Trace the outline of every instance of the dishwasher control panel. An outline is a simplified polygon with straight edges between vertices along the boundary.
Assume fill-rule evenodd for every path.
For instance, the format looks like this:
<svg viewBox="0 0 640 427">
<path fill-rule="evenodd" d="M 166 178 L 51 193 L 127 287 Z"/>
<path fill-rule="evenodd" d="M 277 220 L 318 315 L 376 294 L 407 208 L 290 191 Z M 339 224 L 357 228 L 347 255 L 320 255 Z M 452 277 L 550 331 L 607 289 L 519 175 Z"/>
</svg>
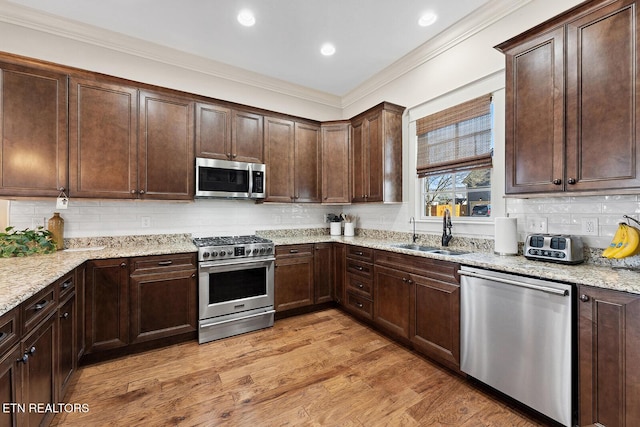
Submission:
<svg viewBox="0 0 640 427">
<path fill-rule="evenodd" d="M 529 259 L 548 261 L 567 264 L 578 264 L 584 261 L 583 243 L 580 237 L 568 235 L 546 234 L 531 234 L 526 237 L 524 252 L 524 256 Z"/>
</svg>

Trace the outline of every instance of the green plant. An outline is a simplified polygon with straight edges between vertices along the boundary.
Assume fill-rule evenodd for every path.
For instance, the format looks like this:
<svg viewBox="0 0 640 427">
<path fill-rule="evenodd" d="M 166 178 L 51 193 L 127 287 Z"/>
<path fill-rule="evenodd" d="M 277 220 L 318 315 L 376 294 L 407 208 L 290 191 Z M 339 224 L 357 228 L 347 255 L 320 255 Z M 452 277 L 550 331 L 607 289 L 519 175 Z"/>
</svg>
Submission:
<svg viewBox="0 0 640 427">
<path fill-rule="evenodd" d="M 52 234 L 41 226 L 34 230 L 29 229 L 21 230 L 14 230 L 14 227 L 7 227 L 4 232 L 0 232 L 0 257 L 6 258 L 9 257 L 20 257 L 38 254 L 44 254 L 51 253 L 56 251 L 56 247 L 52 240 Z"/>
</svg>

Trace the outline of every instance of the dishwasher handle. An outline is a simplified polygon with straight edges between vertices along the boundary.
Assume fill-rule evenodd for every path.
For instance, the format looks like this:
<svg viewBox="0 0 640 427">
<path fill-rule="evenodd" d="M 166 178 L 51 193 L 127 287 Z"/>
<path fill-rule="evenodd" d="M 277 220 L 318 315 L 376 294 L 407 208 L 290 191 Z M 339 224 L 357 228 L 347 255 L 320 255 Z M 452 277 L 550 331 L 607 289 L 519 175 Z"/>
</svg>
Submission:
<svg viewBox="0 0 640 427">
<path fill-rule="evenodd" d="M 503 278 L 490 275 L 486 275 L 477 273 L 471 271 L 463 270 L 459 270 L 458 274 L 471 277 L 494 281 L 507 284 L 529 289 L 540 291 L 551 294 L 561 296 L 569 296 L 569 291 L 565 289 L 561 289 L 545 286 L 521 282 L 520 281 Z"/>
</svg>

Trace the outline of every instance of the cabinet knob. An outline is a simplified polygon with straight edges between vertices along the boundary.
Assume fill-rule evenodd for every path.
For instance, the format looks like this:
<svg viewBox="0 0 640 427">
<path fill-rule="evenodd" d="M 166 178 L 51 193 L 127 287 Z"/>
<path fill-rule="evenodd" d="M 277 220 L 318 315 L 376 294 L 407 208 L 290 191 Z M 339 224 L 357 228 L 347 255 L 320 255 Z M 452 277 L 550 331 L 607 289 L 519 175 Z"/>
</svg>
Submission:
<svg viewBox="0 0 640 427">
<path fill-rule="evenodd" d="M 585 294 L 581 294 L 579 298 L 582 302 L 587 302 L 591 299 L 590 298 L 589 296 Z"/>
<path fill-rule="evenodd" d="M 61 289 L 66 289 L 71 286 L 71 282 L 69 281 L 67 281 L 61 284 Z"/>
<path fill-rule="evenodd" d="M 567 181 L 568 184 L 572 185 L 576 184 L 577 180 L 574 178 L 569 178 Z"/>
<path fill-rule="evenodd" d="M 130 192 L 131 194 L 135 194 L 138 192 L 135 190 L 131 190 Z"/>
<path fill-rule="evenodd" d="M 228 154 L 227 152 L 227 156 L 230 160 L 232 158 L 232 154 L 229 152 Z"/>
<path fill-rule="evenodd" d="M 557 178 L 552 181 L 554 185 L 561 185 L 562 181 L 562 180 Z"/>
<path fill-rule="evenodd" d="M 357 302 L 356 305 L 358 308 L 363 308 L 363 304 L 359 302 Z"/>
<path fill-rule="evenodd" d="M 64 313 L 59 317 L 62 319 L 67 319 L 69 316 L 69 314 L 70 313 L 66 312 Z"/>
<path fill-rule="evenodd" d="M 359 283 L 358 286 L 358 288 L 363 289 L 364 287 L 365 286 L 361 283 Z"/>
<path fill-rule="evenodd" d="M 24 354 L 21 358 L 17 359 L 17 362 L 20 362 L 26 364 L 28 362 L 29 356 L 26 354 Z"/>
<path fill-rule="evenodd" d="M 66 191 L 66 188 L 64 187 L 61 187 L 60 186 L 59 191 L 63 192 Z"/>
<path fill-rule="evenodd" d="M 407 279 L 403 277 L 403 279 L 402 277 L 403 282 L 407 282 Z"/>
<path fill-rule="evenodd" d="M 49 301 L 47 300 L 43 300 L 34 305 L 33 309 L 35 310 L 33 311 L 37 311 L 41 310 L 49 304 Z"/>
<path fill-rule="evenodd" d="M 33 346 L 27 351 L 25 351 L 25 356 L 26 354 L 31 355 L 35 354 L 36 350 L 36 348 L 37 347 Z"/>
<path fill-rule="evenodd" d="M 139 190 L 139 194 L 145 194 L 145 190 Z"/>
<path fill-rule="evenodd" d="M 195 272 L 191 275 L 191 278 L 196 278 L 197 276 Z"/>
<path fill-rule="evenodd" d="M 232 156 L 234 158 L 238 157 L 236 156 L 238 155 L 234 153 Z"/>
<path fill-rule="evenodd" d="M 123 261 L 120 265 L 121 268 L 126 268 L 127 266 L 128 265 L 124 262 Z"/>
</svg>

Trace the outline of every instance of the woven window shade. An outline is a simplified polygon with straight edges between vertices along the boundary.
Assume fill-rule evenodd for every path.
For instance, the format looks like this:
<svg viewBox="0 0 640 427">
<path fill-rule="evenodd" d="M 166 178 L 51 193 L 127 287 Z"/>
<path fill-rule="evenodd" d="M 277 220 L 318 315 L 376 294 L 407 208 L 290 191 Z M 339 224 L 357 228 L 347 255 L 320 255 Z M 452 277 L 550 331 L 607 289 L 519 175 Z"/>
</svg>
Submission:
<svg viewBox="0 0 640 427">
<path fill-rule="evenodd" d="M 436 174 L 449 173 L 480 168 L 491 167 L 492 163 L 491 112 L 491 95 L 486 95 L 417 120 L 416 125 L 418 139 L 417 150 L 417 174 L 421 177 Z"/>
</svg>

